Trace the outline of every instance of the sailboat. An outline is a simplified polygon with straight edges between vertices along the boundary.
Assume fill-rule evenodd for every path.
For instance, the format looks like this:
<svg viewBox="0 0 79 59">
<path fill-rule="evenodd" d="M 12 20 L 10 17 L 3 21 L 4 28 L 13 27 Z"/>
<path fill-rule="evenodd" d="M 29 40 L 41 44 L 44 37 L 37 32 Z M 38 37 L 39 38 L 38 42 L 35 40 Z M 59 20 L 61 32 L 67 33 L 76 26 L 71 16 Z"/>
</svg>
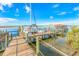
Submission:
<svg viewBox="0 0 79 59">
<path fill-rule="evenodd" d="M 38 33 L 38 28 L 37 30 L 38 26 L 37 27 L 36 23 L 35 14 L 33 13 L 34 22 L 35 22 L 33 25 L 32 22 L 32 8 L 30 11 L 30 24 L 27 29 L 27 31 L 25 28 L 25 33 L 26 33 L 28 37 L 34 34 Z M 27 38 L 28 43 L 32 42 L 36 42 L 36 39 L 34 38 L 29 38 L 31 39 Z M 30 7 L 31 9 L 31 5 L 30 3 Z"/>
</svg>

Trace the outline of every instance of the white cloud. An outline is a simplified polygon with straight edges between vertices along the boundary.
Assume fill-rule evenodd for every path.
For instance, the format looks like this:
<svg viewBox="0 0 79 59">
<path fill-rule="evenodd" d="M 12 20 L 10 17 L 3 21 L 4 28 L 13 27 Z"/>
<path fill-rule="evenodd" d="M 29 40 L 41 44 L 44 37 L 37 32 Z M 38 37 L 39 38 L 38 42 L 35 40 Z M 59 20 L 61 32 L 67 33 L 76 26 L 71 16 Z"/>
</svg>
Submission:
<svg viewBox="0 0 79 59">
<path fill-rule="evenodd" d="M 11 18 L 0 18 L 0 24 L 3 23 L 11 22 L 16 21 L 18 20 Z"/>
<path fill-rule="evenodd" d="M 25 9 L 28 14 L 31 10 L 31 8 L 30 7 L 26 5 L 25 8 Z"/>
<path fill-rule="evenodd" d="M 79 18 L 75 18 L 77 19 L 70 19 L 59 21 L 46 22 L 40 22 L 42 23 L 39 22 L 36 24 L 41 25 L 51 25 L 52 23 L 52 25 L 56 24 L 60 24 L 71 25 L 79 25 Z"/>
<path fill-rule="evenodd" d="M 71 25 L 79 25 L 79 18 L 75 19 L 71 19 L 63 21 L 56 22 L 52 22 L 49 24 L 60 24 Z"/>
<path fill-rule="evenodd" d="M 0 10 L 3 11 L 3 7 L 0 3 Z"/>
<path fill-rule="evenodd" d="M 12 3 L 9 3 L 7 4 L 10 9 L 12 7 Z"/>
<path fill-rule="evenodd" d="M 76 15 L 79 16 L 79 14 Z"/>
<path fill-rule="evenodd" d="M 16 7 L 16 13 L 20 12 L 19 11 L 18 7 L 17 9 Z"/>
<path fill-rule="evenodd" d="M 17 25 L 21 25 L 30 24 L 25 20 L 23 19 L 19 21 L 18 19 L 10 18 L 0 18 L 0 26 L 12 26 Z"/>
<path fill-rule="evenodd" d="M 55 4 L 54 6 L 53 4 L 53 8 L 55 8 L 59 7 L 59 4 Z"/>
<path fill-rule="evenodd" d="M 16 8 L 16 12 L 15 16 L 19 16 L 19 10 L 20 9 Z"/>
<path fill-rule="evenodd" d="M 52 19 L 55 17 L 51 16 L 48 18 Z"/>
<path fill-rule="evenodd" d="M 58 15 L 64 15 L 68 13 L 69 12 L 62 12 L 60 13 L 56 14 Z"/>
<path fill-rule="evenodd" d="M 15 14 L 15 16 L 19 16 L 19 14 Z"/>
<path fill-rule="evenodd" d="M 79 11 L 79 6 L 78 6 L 73 9 L 75 11 Z"/>
<path fill-rule="evenodd" d="M 0 10 L 4 12 L 4 10 L 3 6 L 8 6 L 10 9 L 12 7 L 12 3 L 0 3 Z"/>
<path fill-rule="evenodd" d="M 12 7 L 12 3 L 0 3 L 4 6 Z"/>
</svg>

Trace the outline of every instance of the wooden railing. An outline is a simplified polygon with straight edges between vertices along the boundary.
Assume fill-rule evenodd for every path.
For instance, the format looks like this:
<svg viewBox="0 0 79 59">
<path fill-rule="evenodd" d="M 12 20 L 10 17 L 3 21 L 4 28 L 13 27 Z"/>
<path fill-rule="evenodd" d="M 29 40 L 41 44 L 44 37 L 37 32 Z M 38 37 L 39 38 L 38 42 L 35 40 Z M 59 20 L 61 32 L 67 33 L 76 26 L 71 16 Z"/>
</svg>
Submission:
<svg viewBox="0 0 79 59">
<path fill-rule="evenodd" d="M 0 41 L 1 45 L 0 44 L 1 48 L 0 51 L 2 51 L 6 49 L 6 46 L 7 48 L 9 43 L 12 39 L 12 34 L 11 32 L 10 36 L 8 32 L 4 33 L 3 33 L 0 35 L 1 37 Z"/>
<path fill-rule="evenodd" d="M 40 41 L 42 40 L 42 36 L 47 34 L 50 35 L 54 33 L 52 32 L 43 32 L 34 34 L 30 35 L 29 37 L 27 32 L 27 39 L 29 44 L 29 40 L 32 45 L 31 38 L 35 38 L 36 40 L 36 44 L 35 48 L 36 52 L 36 55 L 40 55 L 39 54 L 43 55 L 43 54 L 40 50 Z"/>
</svg>

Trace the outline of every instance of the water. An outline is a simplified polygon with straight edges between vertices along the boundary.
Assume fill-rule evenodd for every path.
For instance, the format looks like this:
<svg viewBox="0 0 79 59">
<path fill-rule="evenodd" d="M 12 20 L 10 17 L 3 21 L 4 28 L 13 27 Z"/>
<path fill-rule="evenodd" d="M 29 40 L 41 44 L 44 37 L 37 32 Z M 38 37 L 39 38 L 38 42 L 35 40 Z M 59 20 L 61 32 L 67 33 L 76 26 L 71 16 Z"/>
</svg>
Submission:
<svg viewBox="0 0 79 59">
<path fill-rule="evenodd" d="M 65 38 L 60 38 L 56 39 L 56 43 L 57 43 L 62 46 L 65 46 L 66 42 L 66 38 L 64 37 Z"/>
<path fill-rule="evenodd" d="M 6 31 L 10 33 L 10 35 L 11 33 L 13 37 L 18 35 L 18 27 L 16 28 L 0 28 L 0 32 L 1 31 L 7 32 Z"/>
<path fill-rule="evenodd" d="M 41 44 L 40 45 L 40 51 L 46 56 L 63 56 L 54 50 L 50 49 L 50 48 L 45 46 Z"/>
</svg>

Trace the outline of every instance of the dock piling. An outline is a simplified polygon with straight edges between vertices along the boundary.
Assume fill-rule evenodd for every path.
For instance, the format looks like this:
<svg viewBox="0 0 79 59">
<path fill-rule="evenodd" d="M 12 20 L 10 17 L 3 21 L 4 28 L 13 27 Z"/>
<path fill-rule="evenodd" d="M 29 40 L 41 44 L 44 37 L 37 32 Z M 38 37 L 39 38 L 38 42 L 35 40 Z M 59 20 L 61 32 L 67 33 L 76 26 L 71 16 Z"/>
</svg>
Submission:
<svg viewBox="0 0 79 59">
<path fill-rule="evenodd" d="M 39 48 L 39 37 L 36 37 L 36 55 L 38 56 L 40 51 Z"/>
</svg>

